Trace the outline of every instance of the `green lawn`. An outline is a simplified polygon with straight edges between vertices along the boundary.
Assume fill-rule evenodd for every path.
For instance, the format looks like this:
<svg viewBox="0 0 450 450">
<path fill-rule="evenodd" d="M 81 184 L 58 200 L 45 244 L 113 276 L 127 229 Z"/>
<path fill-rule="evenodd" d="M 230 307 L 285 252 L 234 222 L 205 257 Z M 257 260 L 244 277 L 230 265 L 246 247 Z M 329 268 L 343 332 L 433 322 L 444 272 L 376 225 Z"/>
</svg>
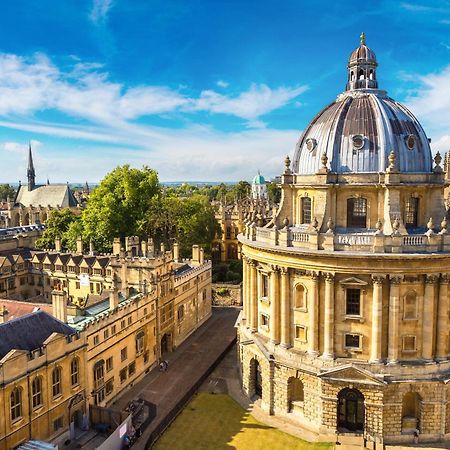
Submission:
<svg viewBox="0 0 450 450">
<path fill-rule="evenodd" d="M 333 444 L 321 443 L 310 443 L 258 422 L 228 395 L 201 393 L 196 395 L 156 444 L 154 450 L 225 450 L 229 449 L 248 450 L 308 450 L 331 449 Z"/>
</svg>

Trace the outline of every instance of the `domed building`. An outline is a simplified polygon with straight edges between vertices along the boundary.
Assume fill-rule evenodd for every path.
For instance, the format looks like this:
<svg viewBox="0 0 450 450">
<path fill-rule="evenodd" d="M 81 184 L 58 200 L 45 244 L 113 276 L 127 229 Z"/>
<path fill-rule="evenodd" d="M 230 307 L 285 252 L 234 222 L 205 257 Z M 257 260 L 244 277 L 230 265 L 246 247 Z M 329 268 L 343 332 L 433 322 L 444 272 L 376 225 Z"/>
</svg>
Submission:
<svg viewBox="0 0 450 450">
<path fill-rule="evenodd" d="M 343 440 L 348 434 L 362 446 L 374 448 L 384 443 L 411 442 L 419 436 L 419 442 L 434 441 L 450 438 L 450 382 L 449 314 L 450 248 L 444 192 L 449 176 L 441 167 L 441 155 L 432 156 L 429 140 L 419 122 L 408 109 L 388 96 L 378 85 L 376 55 L 366 44 L 362 34 L 360 46 L 349 56 L 347 89 L 320 112 L 305 129 L 297 145 L 292 163 L 287 157 L 281 181 L 282 201 L 274 219 L 267 224 L 247 222 L 245 232 L 240 235 L 244 265 L 243 309 L 238 326 L 240 360 L 243 389 L 249 397 L 260 397 L 261 406 L 267 413 L 276 415 L 322 435 Z"/>
<path fill-rule="evenodd" d="M 265 178 L 261 175 L 260 171 L 258 171 L 258 174 L 253 178 L 251 188 L 252 199 L 255 200 L 267 200 L 268 197 L 267 192 L 267 187 Z"/>
</svg>

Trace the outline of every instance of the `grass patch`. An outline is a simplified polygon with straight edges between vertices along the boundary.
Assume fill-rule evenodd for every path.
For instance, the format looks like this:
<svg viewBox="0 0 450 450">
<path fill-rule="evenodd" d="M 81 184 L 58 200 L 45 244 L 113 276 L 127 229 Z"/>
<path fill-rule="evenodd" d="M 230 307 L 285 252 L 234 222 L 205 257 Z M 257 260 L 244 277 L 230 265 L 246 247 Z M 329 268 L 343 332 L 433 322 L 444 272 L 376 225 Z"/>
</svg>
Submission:
<svg viewBox="0 0 450 450">
<path fill-rule="evenodd" d="M 263 424 L 256 420 L 228 395 L 200 393 L 196 395 L 158 441 L 154 448 L 156 450 L 225 450 L 233 449 L 242 450 L 327 450 L 332 448 L 333 444 L 323 443 L 310 443 Z"/>
</svg>

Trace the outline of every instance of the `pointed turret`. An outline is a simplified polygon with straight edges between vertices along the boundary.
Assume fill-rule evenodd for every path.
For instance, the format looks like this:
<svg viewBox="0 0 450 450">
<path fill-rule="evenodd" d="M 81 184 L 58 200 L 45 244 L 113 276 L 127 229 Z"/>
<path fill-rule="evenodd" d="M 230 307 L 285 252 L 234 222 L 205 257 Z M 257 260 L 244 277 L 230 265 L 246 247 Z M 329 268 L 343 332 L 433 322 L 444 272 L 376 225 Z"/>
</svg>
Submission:
<svg viewBox="0 0 450 450">
<path fill-rule="evenodd" d="M 28 183 L 28 190 L 31 191 L 35 188 L 35 172 L 32 155 L 31 144 L 30 142 L 29 146 L 28 165 L 27 173 Z"/>
</svg>

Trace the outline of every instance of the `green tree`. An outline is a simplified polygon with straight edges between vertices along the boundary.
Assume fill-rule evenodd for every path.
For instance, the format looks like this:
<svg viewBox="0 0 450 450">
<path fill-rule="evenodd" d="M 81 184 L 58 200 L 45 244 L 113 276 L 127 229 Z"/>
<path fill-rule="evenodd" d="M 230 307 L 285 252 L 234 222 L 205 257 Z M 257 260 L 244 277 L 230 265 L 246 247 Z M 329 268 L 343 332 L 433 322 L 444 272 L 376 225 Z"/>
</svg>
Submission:
<svg viewBox="0 0 450 450">
<path fill-rule="evenodd" d="M 251 187 L 250 183 L 241 180 L 231 188 L 231 192 L 232 192 L 234 198 L 244 198 L 249 196 L 250 195 Z"/>
<path fill-rule="evenodd" d="M 80 216 L 76 216 L 73 212 L 68 209 L 64 209 L 60 210 L 53 210 L 50 214 L 46 223 L 46 228 L 44 231 L 42 236 L 37 240 L 36 245 L 39 248 L 55 249 L 55 241 L 56 237 L 60 237 L 63 248 L 75 249 L 75 245 L 72 247 L 68 247 L 68 236 L 67 234 L 68 230 L 76 224 L 80 224 L 81 222 Z"/>
<path fill-rule="evenodd" d="M 90 197 L 87 207 L 82 213 L 83 235 L 86 240 L 92 240 L 96 249 L 103 252 L 109 251 L 114 237 L 122 237 L 136 235 L 143 237 L 147 236 L 146 224 L 144 218 L 150 209 L 157 207 L 161 191 L 157 172 L 145 166 L 141 169 L 132 168 L 128 165 L 118 167 L 106 175 Z"/>
<path fill-rule="evenodd" d="M 267 184 L 267 191 L 269 199 L 274 203 L 279 203 L 281 199 L 281 190 L 277 185 L 275 182 L 271 182 Z"/>
<path fill-rule="evenodd" d="M 6 201 L 8 197 L 12 200 L 14 199 L 17 190 L 10 185 L 8 184 L 0 184 L 0 201 Z"/>
</svg>

